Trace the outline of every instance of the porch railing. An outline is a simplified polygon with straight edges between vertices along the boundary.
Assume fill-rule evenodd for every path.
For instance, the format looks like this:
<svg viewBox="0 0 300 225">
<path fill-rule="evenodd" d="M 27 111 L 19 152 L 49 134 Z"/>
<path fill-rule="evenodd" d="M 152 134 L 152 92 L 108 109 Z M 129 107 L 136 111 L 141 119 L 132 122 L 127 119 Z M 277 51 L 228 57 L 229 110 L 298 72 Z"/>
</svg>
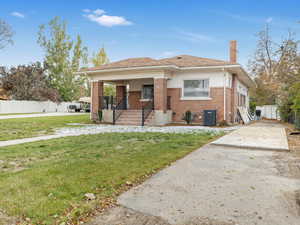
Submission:
<svg viewBox="0 0 300 225">
<path fill-rule="evenodd" d="M 127 102 L 127 98 L 125 97 L 119 101 L 115 106 L 114 105 L 112 109 L 113 111 L 113 124 L 115 125 L 116 122 L 121 115 L 124 110 L 126 110 L 127 106 L 126 107 Z"/>
<path fill-rule="evenodd" d="M 146 105 L 142 107 L 142 124 L 140 125 L 144 126 L 145 124 L 145 122 L 148 117 L 153 110 L 154 108 L 154 104 L 153 99 L 149 101 Z"/>
</svg>

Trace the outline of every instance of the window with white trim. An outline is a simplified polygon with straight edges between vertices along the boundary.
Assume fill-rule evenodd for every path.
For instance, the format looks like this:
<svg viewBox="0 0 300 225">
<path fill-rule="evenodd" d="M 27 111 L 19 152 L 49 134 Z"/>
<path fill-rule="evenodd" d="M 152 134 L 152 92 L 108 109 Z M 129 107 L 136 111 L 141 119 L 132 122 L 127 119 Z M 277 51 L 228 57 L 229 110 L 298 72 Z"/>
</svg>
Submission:
<svg viewBox="0 0 300 225">
<path fill-rule="evenodd" d="M 205 97 L 209 97 L 209 79 L 203 79 L 199 80 L 184 80 L 183 97 L 200 97 L 198 98 Z"/>
<path fill-rule="evenodd" d="M 154 85 L 143 85 L 142 92 L 142 99 L 153 99 L 154 95 Z"/>
</svg>

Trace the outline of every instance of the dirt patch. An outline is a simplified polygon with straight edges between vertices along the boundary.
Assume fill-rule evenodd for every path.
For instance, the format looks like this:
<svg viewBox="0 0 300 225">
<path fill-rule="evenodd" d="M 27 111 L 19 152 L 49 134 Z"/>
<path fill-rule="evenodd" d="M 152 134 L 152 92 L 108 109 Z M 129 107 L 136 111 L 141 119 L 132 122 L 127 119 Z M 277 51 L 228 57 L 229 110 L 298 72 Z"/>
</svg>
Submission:
<svg viewBox="0 0 300 225">
<path fill-rule="evenodd" d="M 88 225 L 142 225 L 140 224 L 147 225 L 172 225 L 165 220 L 159 217 L 145 214 L 130 209 L 123 207 L 119 206 L 114 208 L 113 208 L 100 215 L 92 222 L 87 224 Z M 212 219 L 200 217 L 198 218 L 194 218 L 181 225 L 236 225 L 233 221 L 224 222 Z"/>
<path fill-rule="evenodd" d="M 18 222 L 17 221 L 15 218 L 7 216 L 4 212 L 0 210 L 0 225 L 14 225 Z"/>
<path fill-rule="evenodd" d="M 20 161 L 8 161 L 0 160 L 0 172 L 17 172 L 25 169 L 25 167 L 24 167 L 22 162 Z"/>
<path fill-rule="evenodd" d="M 296 216 L 300 216 L 300 189 L 294 192 L 285 192 L 284 195 L 287 205 L 288 203 L 288 208 L 290 212 L 291 213 Z"/>
<path fill-rule="evenodd" d="M 290 135 L 290 133 L 295 131 L 292 125 L 288 124 L 285 124 L 286 128 L 286 131 L 290 152 L 289 154 L 284 153 L 278 154 L 280 153 L 273 155 L 273 159 L 276 164 L 276 169 L 277 169 L 280 176 L 286 177 L 294 179 L 300 179 L 300 135 Z M 295 215 L 299 216 L 300 214 L 300 188 L 299 190 L 292 192 L 288 192 L 284 193 L 285 198 L 289 206 L 289 211 Z"/>
</svg>

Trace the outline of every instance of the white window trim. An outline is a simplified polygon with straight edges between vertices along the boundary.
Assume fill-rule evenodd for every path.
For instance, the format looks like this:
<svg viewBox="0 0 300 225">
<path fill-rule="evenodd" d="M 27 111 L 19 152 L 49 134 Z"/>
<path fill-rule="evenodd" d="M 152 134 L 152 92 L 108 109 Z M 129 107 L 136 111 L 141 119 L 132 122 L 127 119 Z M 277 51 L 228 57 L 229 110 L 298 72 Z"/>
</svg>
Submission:
<svg viewBox="0 0 300 225">
<path fill-rule="evenodd" d="M 182 81 L 181 96 L 181 100 L 212 100 L 211 96 L 210 95 L 210 88 L 211 90 L 210 85 L 210 78 L 206 77 L 202 77 L 204 78 L 195 78 L 183 79 Z M 188 81 L 189 80 L 208 80 L 209 82 L 208 92 L 208 96 L 206 97 L 185 97 L 184 94 L 184 81 Z"/>
</svg>

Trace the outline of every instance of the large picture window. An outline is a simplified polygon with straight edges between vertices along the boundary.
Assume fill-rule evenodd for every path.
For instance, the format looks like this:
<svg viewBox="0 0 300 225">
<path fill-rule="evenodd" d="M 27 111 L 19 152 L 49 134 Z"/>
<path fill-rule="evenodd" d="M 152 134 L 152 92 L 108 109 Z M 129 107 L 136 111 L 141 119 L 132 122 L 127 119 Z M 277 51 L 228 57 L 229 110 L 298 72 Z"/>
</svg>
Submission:
<svg viewBox="0 0 300 225">
<path fill-rule="evenodd" d="M 209 97 L 209 79 L 203 79 L 199 80 L 184 80 L 184 84 L 183 97 Z"/>
</svg>

